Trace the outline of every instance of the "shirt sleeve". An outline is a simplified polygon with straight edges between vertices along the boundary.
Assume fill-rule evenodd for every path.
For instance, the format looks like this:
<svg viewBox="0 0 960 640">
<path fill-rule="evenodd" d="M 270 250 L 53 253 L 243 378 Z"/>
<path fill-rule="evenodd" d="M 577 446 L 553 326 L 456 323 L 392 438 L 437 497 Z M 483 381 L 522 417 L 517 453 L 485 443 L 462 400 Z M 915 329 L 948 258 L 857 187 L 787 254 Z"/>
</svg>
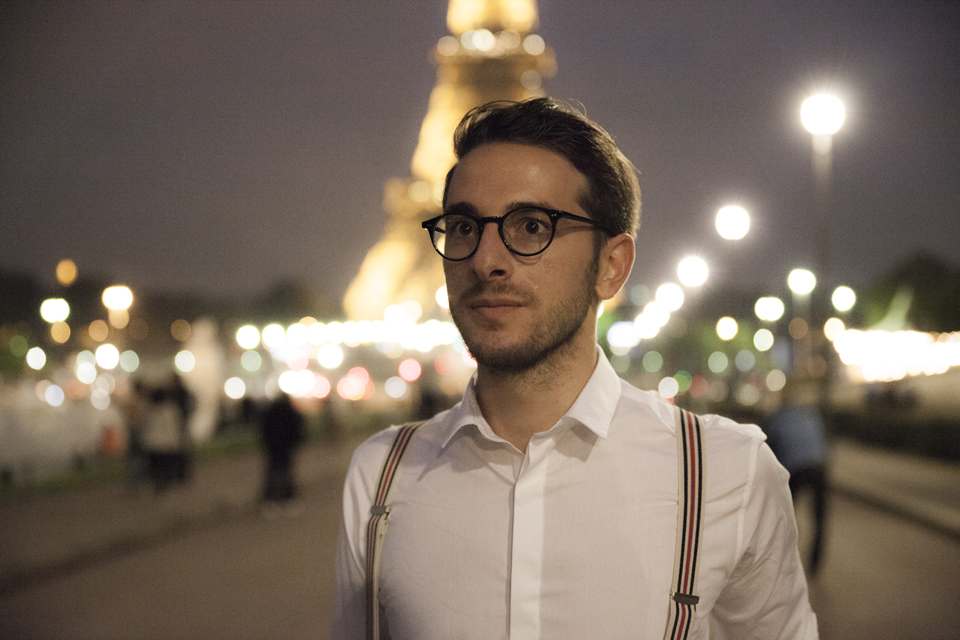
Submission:
<svg viewBox="0 0 960 640">
<path fill-rule="evenodd" d="M 806 579 L 799 555 L 797 529 L 791 495 L 788 486 L 788 473 L 777 461 L 769 447 L 759 441 L 754 458 L 755 464 L 746 488 L 742 513 L 743 551 L 713 609 L 714 633 L 716 638 L 771 640 L 816 640 L 818 636 L 816 617 L 810 606 Z"/>
<path fill-rule="evenodd" d="M 364 640 L 366 633 L 366 613 L 365 609 L 366 587 L 366 530 L 376 481 L 379 469 L 395 434 L 395 429 L 389 429 L 374 436 L 358 447 L 353 456 L 346 476 L 343 493 L 343 518 L 338 539 L 335 563 L 336 583 L 331 631 L 331 640 Z"/>
</svg>

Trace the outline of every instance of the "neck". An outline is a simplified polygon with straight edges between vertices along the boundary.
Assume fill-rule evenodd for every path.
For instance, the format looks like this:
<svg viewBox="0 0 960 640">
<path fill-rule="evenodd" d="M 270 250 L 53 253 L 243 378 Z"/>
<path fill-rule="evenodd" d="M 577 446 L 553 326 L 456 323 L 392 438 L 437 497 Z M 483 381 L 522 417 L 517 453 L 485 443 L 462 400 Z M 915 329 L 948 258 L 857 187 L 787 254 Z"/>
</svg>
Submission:
<svg viewBox="0 0 960 640">
<path fill-rule="evenodd" d="M 524 453 L 533 434 L 549 430 L 570 408 L 593 374 L 598 360 L 595 333 L 585 331 L 569 344 L 568 348 L 559 350 L 531 369 L 522 372 L 506 374 L 482 367 L 478 369 L 475 389 L 480 410 L 494 432 Z"/>
</svg>

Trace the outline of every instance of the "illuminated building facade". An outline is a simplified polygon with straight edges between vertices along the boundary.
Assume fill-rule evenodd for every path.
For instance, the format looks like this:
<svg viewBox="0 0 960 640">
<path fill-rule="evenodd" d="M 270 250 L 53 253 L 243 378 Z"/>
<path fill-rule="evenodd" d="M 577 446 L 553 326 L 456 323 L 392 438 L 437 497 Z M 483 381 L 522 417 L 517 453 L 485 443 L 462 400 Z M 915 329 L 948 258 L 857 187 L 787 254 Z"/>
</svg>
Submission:
<svg viewBox="0 0 960 640">
<path fill-rule="evenodd" d="M 382 319 L 386 306 L 416 301 L 428 315 L 437 308 L 436 292 L 443 286 L 442 266 L 419 223 L 440 213 L 444 177 L 454 162 L 452 136 L 457 124 L 468 110 L 492 100 L 520 100 L 543 95 L 542 80 L 555 72 L 554 56 L 541 37 L 534 33 L 537 23 L 537 9 L 534 0 L 450 0 L 447 21 L 451 34 L 440 39 L 433 52 L 438 71 L 412 162 L 411 177 L 390 179 L 385 186 L 384 207 L 389 217 L 380 240 L 368 253 L 345 296 L 344 307 L 348 317 L 354 320 Z"/>
</svg>

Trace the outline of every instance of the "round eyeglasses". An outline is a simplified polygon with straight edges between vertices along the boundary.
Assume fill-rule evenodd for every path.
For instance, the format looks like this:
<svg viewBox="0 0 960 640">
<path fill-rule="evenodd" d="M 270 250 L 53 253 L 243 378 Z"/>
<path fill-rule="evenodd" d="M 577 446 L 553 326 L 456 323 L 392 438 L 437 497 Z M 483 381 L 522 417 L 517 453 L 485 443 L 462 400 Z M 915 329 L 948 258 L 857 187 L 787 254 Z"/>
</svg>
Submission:
<svg viewBox="0 0 960 640">
<path fill-rule="evenodd" d="M 423 222 L 421 226 L 429 232 L 433 246 L 443 258 L 453 261 L 463 261 L 473 256 L 479 246 L 483 228 L 489 223 L 496 223 L 503 243 L 512 253 L 527 257 L 540 254 L 548 248 L 555 236 L 557 222 L 561 217 L 589 224 L 599 228 L 609 234 L 608 230 L 597 221 L 563 211 L 534 206 L 525 206 L 508 211 L 504 216 L 480 217 L 455 213 L 447 213 Z"/>
</svg>

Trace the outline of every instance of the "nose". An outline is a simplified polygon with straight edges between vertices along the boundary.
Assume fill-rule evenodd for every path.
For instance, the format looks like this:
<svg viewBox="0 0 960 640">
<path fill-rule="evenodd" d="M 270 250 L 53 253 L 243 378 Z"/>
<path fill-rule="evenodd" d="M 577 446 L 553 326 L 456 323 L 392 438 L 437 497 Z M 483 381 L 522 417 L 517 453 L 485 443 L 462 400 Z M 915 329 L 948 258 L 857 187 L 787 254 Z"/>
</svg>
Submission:
<svg viewBox="0 0 960 640">
<path fill-rule="evenodd" d="M 474 270 L 480 278 L 485 279 L 492 277 L 501 277 L 507 275 L 511 266 L 513 257 L 500 236 L 498 226 L 495 222 L 489 221 L 484 226 L 481 232 L 480 240 L 476 251 L 470 260 Z"/>
</svg>

